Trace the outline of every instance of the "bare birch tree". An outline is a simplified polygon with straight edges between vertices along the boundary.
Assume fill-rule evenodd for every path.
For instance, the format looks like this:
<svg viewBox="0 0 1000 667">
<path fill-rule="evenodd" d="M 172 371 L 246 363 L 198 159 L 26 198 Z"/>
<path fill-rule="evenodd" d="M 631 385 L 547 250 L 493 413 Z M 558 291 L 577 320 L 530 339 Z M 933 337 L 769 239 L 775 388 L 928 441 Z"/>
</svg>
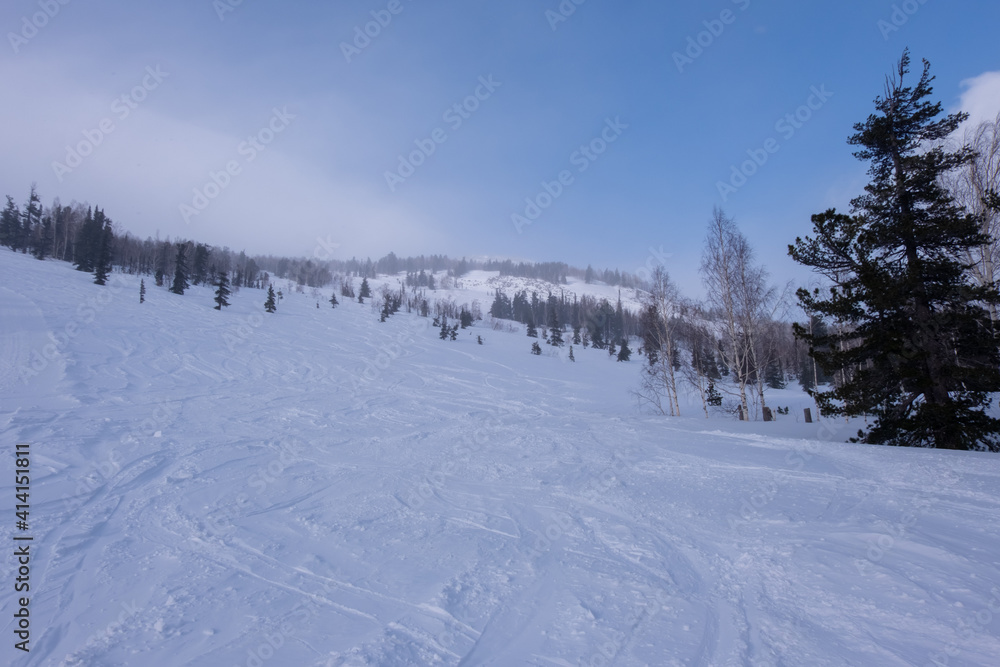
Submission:
<svg viewBox="0 0 1000 667">
<path fill-rule="evenodd" d="M 651 404 L 662 414 L 680 416 L 676 369 L 680 364 L 679 351 L 677 340 L 678 311 L 681 299 L 678 289 L 662 266 L 657 266 L 652 272 L 649 291 L 644 301 L 646 309 L 643 316 L 643 342 L 648 362 L 643 372 L 639 398 Z"/>
<path fill-rule="evenodd" d="M 981 219 L 981 232 L 990 237 L 991 242 L 974 248 L 968 253 L 967 260 L 972 266 L 972 274 L 977 283 L 984 286 L 997 281 L 997 267 L 1000 263 L 1000 211 L 989 206 L 990 194 L 1000 192 L 1000 112 L 995 119 L 983 122 L 965 132 L 959 144 L 969 146 L 977 153 L 976 158 L 965 165 L 962 169 L 949 173 L 945 178 L 945 184 L 956 202 Z M 996 323 L 998 314 L 995 303 L 986 305 L 992 321 Z"/>
<path fill-rule="evenodd" d="M 755 263 L 752 248 L 733 220 L 717 207 L 711 219 L 702 260 L 701 272 L 707 292 L 708 301 L 720 314 L 723 361 L 735 376 L 742 414 L 748 419 L 751 413 L 747 390 L 751 386 L 755 387 L 760 407 L 764 408 L 764 370 L 774 350 L 765 343 L 764 332 L 774 313 L 774 309 L 779 301 L 777 291 L 767 283 L 768 273 Z"/>
</svg>

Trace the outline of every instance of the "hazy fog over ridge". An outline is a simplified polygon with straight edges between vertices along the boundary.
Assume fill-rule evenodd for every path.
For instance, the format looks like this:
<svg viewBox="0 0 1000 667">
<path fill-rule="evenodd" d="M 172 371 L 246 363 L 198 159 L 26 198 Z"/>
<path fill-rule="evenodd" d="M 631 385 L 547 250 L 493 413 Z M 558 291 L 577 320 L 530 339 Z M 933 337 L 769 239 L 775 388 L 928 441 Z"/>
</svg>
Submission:
<svg viewBox="0 0 1000 667">
<path fill-rule="evenodd" d="M 345 257 L 430 253 L 501 255 L 633 269 L 645 264 L 652 248 L 673 254 L 669 268 L 689 293 L 700 290 L 695 273 L 706 222 L 714 205 L 721 205 L 738 221 L 777 280 L 805 277 L 785 256 L 785 245 L 809 230 L 809 216 L 833 205 L 844 209 L 867 181 L 845 141 L 905 46 L 933 62 L 938 96 L 949 106 L 991 118 L 1000 107 L 1000 65 L 993 35 L 997 9 L 989 4 L 902 3 L 851 2 L 820 6 L 735 0 L 689 7 L 674 3 L 528 2 L 441 4 L 412 2 L 282 3 L 223 0 L 164 5 L 93 2 L 42 3 L 17 0 L 0 9 L 7 45 L 0 52 L 0 77 L 14 98 L 3 110 L 5 160 L 0 168 L 4 192 L 21 199 L 35 180 L 46 205 L 56 196 L 99 204 L 132 234 L 183 237 L 260 252 L 310 256 L 321 238 Z M 733 172 L 762 152 L 769 139 L 778 148 L 743 181 Z M 541 203 L 530 225 L 515 225 L 511 216 L 532 214 Z"/>
</svg>

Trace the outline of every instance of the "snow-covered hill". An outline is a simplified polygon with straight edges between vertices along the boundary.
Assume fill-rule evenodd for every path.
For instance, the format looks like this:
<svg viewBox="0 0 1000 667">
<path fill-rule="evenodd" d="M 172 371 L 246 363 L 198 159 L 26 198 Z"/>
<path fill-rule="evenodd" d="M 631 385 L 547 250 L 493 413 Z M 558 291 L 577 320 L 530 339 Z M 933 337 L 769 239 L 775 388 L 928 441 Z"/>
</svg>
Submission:
<svg viewBox="0 0 1000 667">
<path fill-rule="evenodd" d="M 0 251 L 0 441 L 4 462 L 0 484 L 8 519 L 0 523 L 0 537 L 11 546 L 14 529 L 15 444 L 31 445 L 31 653 L 14 650 L 16 561 L 9 555 L 0 561 L 5 664 L 26 665 L 789 665 L 995 665 L 1000 647 L 1000 457 L 986 454 L 866 447 L 841 443 L 857 426 L 840 422 L 807 425 L 795 417 L 809 401 L 791 390 L 772 401 L 791 405 L 793 415 L 769 424 L 700 418 L 694 405 L 676 420 L 639 414 L 628 391 L 636 385 L 639 363 L 615 363 L 602 351 L 575 349 L 575 364 L 558 355 L 531 356 L 526 337 L 476 327 L 445 343 L 423 319 L 401 313 L 380 324 L 368 304 L 346 303 L 334 310 L 307 294 L 287 294 L 273 315 L 263 314 L 263 292 L 243 289 L 221 313 L 212 309 L 211 290 L 200 286 L 179 297 L 149 284 L 146 304 L 138 304 L 138 278 L 118 276 L 104 289 L 67 265 Z"/>
<path fill-rule="evenodd" d="M 634 312 L 640 311 L 642 291 L 631 288 L 621 288 L 599 282 L 589 283 L 570 277 L 566 285 L 558 285 L 542 280 L 500 275 L 498 271 L 473 270 L 457 279 L 447 277 L 447 272 L 442 271 L 434 274 L 438 290 L 425 290 L 429 300 L 450 300 L 460 306 L 478 301 L 484 314 L 488 312 L 497 290 L 501 290 L 511 297 L 520 290 L 530 295 L 535 291 L 543 301 L 549 293 L 564 297 L 569 301 L 573 301 L 574 297 L 591 296 L 598 300 L 604 298 L 614 305 L 620 297 L 624 309 Z M 394 276 L 382 275 L 369 281 L 374 291 L 384 285 L 396 290 L 405 281 L 405 272 Z M 360 281 L 356 277 L 353 281 L 356 288 Z"/>
</svg>

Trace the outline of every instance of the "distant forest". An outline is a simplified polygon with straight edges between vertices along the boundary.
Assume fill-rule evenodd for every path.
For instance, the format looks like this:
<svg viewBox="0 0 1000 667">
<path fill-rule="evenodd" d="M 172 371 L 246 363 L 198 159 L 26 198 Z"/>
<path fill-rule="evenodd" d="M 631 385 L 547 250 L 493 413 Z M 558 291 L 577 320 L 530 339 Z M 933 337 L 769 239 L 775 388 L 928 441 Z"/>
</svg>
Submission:
<svg viewBox="0 0 1000 667">
<path fill-rule="evenodd" d="M 237 252 L 186 239 L 140 239 L 113 222 L 102 209 L 75 202 L 64 206 L 57 197 L 50 207 L 43 206 L 36 187 L 32 186 L 26 201 L 20 208 L 12 196 L 6 195 L 6 205 L 0 215 L 0 244 L 42 259 L 50 257 L 90 269 L 96 262 L 105 222 L 110 226 L 110 264 L 119 271 L 134 275 L 173 276 L 178 247 L 187 247 L 186 257 L 192 258 L 192 284 L 204 283 L 218 272 L 226 273 L 237 287 L 265 288 L 271 279 L 291 280 L 304 286 L 321 288 L 333 284 L 336 273 L 349 277 L 369 278 L 385 275 L 447 272 L 449 277 L 460 277 L 474 270 L 498 271 L 501 275 L 542 280 L 564 285 L 570 277 L 627 288 L 642 288 L 642 281 L 633 275 L 615 270 L 578 269 L 561 262 L 531 262 L 491 259 L 483 260 L 450 258 L 446 255 L 422 255 L 402 258 L 391 252 L 379 259 L 323 260 L 262 255 L 249 256 L 243 251 Z M 100 225 L 100 234 L 93 230 Z"/>
</svg>

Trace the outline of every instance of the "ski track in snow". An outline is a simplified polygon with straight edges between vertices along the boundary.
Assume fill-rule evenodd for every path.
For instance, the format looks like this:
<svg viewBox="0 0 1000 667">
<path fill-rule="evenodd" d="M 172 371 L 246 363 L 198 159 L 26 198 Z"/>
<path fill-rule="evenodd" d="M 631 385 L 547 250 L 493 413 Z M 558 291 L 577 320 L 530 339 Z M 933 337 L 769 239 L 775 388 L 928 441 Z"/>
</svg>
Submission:
<svg viewBox="0 0 1000 667">
<path fill-rule="evenodd" d="M 261 316 L 262 292 L 243 289 L 224 312 L 213 311 L 210 289 L 197 286 L 181 298 L 154 287 L 140 306 L 137 281 L 124 276 L 105 289 L 69 267 L 0 250 L 0 420 L 4 452 L 25 441 L 32 446 L 32 652 L 16 665 L 87 665 L 927 665 L 950 650 L 948 665 L 991 665 L 1000 651 L 1000 458 L 976 453 L 894 450 L 815 441 L 820 428 L 789 418 L 770 424 L 701 419 L 693 402 L 677 420 L 638 414 L 629 395 L 640 365 L 613 363 L 604 352 L 577 349 L 575 365 L 553 355 L 531 356 L 525 336 L 474 328 L 445 343 L 425 321 L 401 313 L 382 325 L 366 303 L 316 309 L 313 297 L 288 293 L 274 315 Z M 801 413 L 809 399 L 788 389 L 772 399 Z M 47 335 L 77 328 L 46 360 Z M 0 491 L 13 496 L 13 465 L 7 456 Z M 846 439 L 858 426 L 834 424 L 834 438 Z M 2 608 L 12 609 L 12 584 L 5 583 Z M 0 580 L 12 582 L 13 563 L 6 558 Z M 12 621 L 2 623 L 11 657 Z M 10 543 L 11 521 L 0 525 L 0 535 Z M 77 308 L 89 300 L 93 321 Z M 37 374 L 20 378 L 35 358 Z"/>
</svg>

